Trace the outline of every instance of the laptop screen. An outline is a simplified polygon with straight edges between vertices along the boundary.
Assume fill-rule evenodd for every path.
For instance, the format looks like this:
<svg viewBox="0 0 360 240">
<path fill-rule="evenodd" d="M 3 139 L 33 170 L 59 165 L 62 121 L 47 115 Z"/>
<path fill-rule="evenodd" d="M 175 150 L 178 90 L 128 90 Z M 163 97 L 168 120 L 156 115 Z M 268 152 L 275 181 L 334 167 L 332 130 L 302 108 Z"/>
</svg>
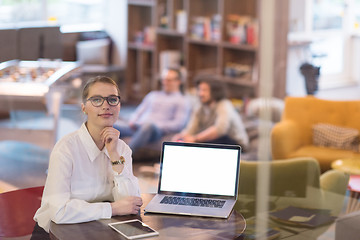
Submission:
<svg viewBox="0 0 360 240">
<path fill-rule="evenodd" d="M 193 144 L 187 143 L 165 142 L 163 146 L 161 167 L 159 187 L 160 193 L 168 192 L 183 193 L 187 193 L 197 195 L 202 195 L 237 196 L 237 191 L 240 158 L 240 146 L 219 145 L 211 144 Z"/>
</svg>

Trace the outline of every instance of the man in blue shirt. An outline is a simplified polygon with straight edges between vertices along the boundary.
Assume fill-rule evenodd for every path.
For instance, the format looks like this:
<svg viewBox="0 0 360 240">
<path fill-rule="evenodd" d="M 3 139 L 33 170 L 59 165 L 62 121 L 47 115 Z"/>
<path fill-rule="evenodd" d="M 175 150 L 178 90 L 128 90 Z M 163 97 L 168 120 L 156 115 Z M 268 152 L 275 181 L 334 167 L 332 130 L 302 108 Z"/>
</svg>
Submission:
<svg viewBox="0 0 360 240">
<path fill-rule="evenodd" d="M 180 89 L 182 83 L 181 76 L 181 72 L 177 69 L 173 68 L 169 68 L 164 70 L 161 77 L 162 91 L 153 91 L 147 94 L 141 103 L 136 109 L 126 126 L 113 126 L 120 131 L 120 137 L 132 136 L 129 146 L 135 153 L 137 149 L 149 143 L 157 141 L 166 135 L 178 132 L 183 129 L 186 124 L 189 114 L 189 104 L 185 97 L 181 92 Z"/>
</svg>

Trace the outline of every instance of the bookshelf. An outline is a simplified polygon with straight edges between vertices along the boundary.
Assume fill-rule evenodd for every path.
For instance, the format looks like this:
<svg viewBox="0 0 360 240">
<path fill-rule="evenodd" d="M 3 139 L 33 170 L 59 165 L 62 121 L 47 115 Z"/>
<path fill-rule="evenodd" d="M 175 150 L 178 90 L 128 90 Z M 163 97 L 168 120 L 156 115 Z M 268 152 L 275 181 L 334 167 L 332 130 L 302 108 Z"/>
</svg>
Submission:
<svg viewBox="0 0 360 240">
<path fill-rule="evenodd" d="M 189 89 L 195 86 L 194 78 L 200 75 L 217 75 L 219 80 L 229 85 L 230 97 L 237 98 L 253 97 L 257 95 L 258 77 L 258 8 L 258 0 L 128 0 L 128 22 L 127 85 L 126 94 L 129 99 L 139 100 L 158 86 L 158 82 L 160 69 L 163 64 L 161 56 L 164 51 L 177 51 L 181 57 L 180 63 L 187 71 L 185 88 Z"/>
</svg>

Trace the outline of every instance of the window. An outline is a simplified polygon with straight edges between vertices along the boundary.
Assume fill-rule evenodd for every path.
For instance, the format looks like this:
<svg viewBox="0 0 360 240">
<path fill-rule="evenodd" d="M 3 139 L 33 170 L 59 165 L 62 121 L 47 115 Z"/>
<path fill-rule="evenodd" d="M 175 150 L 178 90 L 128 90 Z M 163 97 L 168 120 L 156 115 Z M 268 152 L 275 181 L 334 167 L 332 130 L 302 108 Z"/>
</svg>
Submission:
<svg viewBox="0 0 360 240">
<path fill-rule="evenodd" d="M 13 26 L 24 25 L 54 24 L 65 25 L 92 24 L 103 24 L 107 0 L 14 0 L 0 0 L 0 24 Z"/>
<path fill-rule="evenodd" d="M 353 0 L 354 7 L 352 8 L 354 12 L 353 11 L 354 16 L 354 20 L 353 24 L 354 24 L 353 26 L 355 31 L 360 31 L 360 0 Z"/>
<path fill-rule="evenodd" d="M 329 87 L 337 85 L 344 85 L 353 83 L 353 78 L 350 71 L 351 47 L 350 43 L 353 26 L 359 27 L 360 19 L 360 0 L 291 0 L 290 4 L 289 21 L 289 29 L 290 37 L 297 39 L 304 37 L 311 42 L 309 50 L 310 58 L 305 60 L 315 65 L 321 67 L 320 72 L 320 87 Z"/>
<path fill-rule="evenodd" d="M 335 29 L 341 29 L 343 25 L 343 19 L 345 3 L 344 0 L 314 0 L 313 3 L 313 29 L 314 31 L 318 30 Z"/>
</svg>

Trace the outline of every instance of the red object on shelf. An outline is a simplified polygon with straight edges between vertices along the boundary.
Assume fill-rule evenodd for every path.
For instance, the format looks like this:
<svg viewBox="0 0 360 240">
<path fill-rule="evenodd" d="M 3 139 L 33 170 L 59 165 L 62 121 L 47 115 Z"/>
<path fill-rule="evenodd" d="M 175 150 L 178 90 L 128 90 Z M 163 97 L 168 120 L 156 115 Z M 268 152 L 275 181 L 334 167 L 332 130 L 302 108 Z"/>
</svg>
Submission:
<svg viewBox="0 0 360 240">
<path fill-rule="evenodd" d="M 16 237 L 23 236 L 31 234 L 35 225 L 33 218 L 36 211 L 41 205 L 41 199 L 43 191 L 44 186 L 31 188 L 23 189 L 7 192 L 0 194 L 0 207 L 1 211 L 0 218 L 0 237 Z"/>
</svg>

